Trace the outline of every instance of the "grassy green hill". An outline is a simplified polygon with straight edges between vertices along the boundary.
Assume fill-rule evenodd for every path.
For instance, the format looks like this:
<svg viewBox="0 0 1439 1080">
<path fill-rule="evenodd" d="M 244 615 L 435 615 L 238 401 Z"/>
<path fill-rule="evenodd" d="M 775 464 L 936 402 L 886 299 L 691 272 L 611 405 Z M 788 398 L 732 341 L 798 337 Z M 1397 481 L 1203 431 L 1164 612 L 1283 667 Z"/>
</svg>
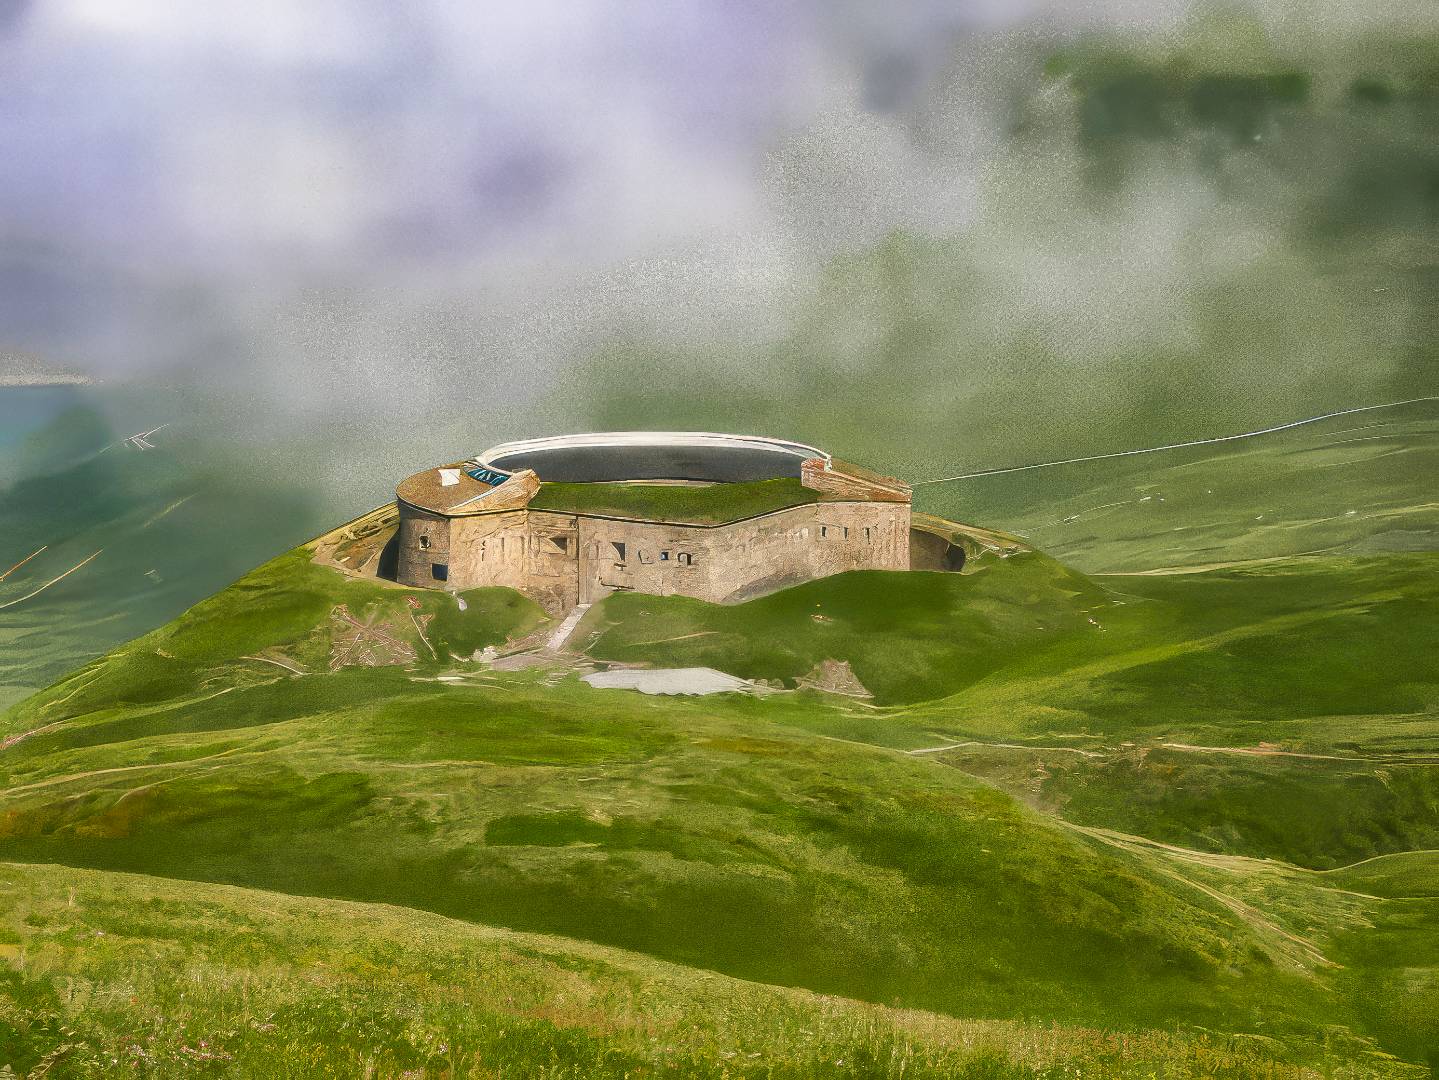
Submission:
<svg viewBox="0 0 1439 1080">
<path fill-rule="evenodd" d="M 571 940 L 502 931 L 398 908 L 288 897 L 249 890 L 63 868 L 0 865 L 0 954 L 13 962 L 0 985 L 0 1053 L 20 1075 L 51 1063 L 51 1075 L 239 1075 L 272 1077 L 436 1075 L 599 1078 L 712 1076 L 774 1080 L 855 1077 L 1031 1080 L 1079 1075 L 1115 1077 L 1262 1075 L 1280 1080 L 1301 1080 L 1321 1073 L 1276 1061 L 1273 1041 L 1202 1033 L 1118 1033 L 1041 1023 L 955 1019 L 738 980 Z M 1349 1077 L 1405 1076 L 1410 1072 L 1355 1047 L 1336 1047 Z"/>
<path fill-rule="evenodd" d="M 923 77 L 884 170 L 852 169 L 843 121 L 765 151 L 771 218 L 799 239 L 799 273 L 749 302 L 655 320 L 618 295 L 552 312 L 561 346 L 516 393 L 475 394 L 483 357 L 416 306 L 389 342 L 368 311 L 322 310 L 321 336 L 362 345 L 280 409 L 274 379 L 206 330 L 196 354 L 234 369 L 205 390 L 84 392 L 81 411 L 43 425 L 32 401 L 0 400 L 0 924 L 0 1077 L 612 1077 L 1333 1080 L 1439 1076 L 1439 415 L 1432 401 L 1221 445 L 917 487 L 917 509 L 1019 533 L 1040 550 L 974 558 L 963 575 L 848 574 L 730 608 L 629 594 L 596 605 L 571 640 L 601 664 L 711 665 L 784 691 L 678 700 L 588 687 L 571 659 L 494 667 L 483 658 L 548 626 L 537 607 L 503 589 L 448 596 L 347 579 L 295 551 L 250 570 L 417 468 L 532 429 L 733 429 L 801 439 L 911 481 L 1236 432 L 1349 406 L 1432 394 L 1439 295 L 1439 49 L 1417 8 L 1373 17 L 1199 8 L 1164 32 L 1027 28 L 994 36 Z M 546 486 L 541 505 L 704 511 L 691 489 Z M 377 395 L 386 352 L 426 368 L 428 393 Z M 786 482 L 733 491 L 727 514 L 809 497 Z M 871 697 L 839 696 L 804 685 L 841 662 Z M 102 448 L 166 420 L 177 451 Z M 884 191 L 908 175 L 928 213 L 893 214 Z M 465 409 L 425 409 L 459 386 Z M 908 217 L 938 234 L 885 229 Z"/>
<path fill-rule="evenodd" d="M 218 462 L 206 456 L 203 432 L 168 428 L 155 435 L 154 449 L 139 451 L 120 441 L 136 427 L 117 429 L 106 413 L 112 407 L 138 426 L 154 427 L 166 413 L 142 411 L 143 421 L 125 415 L 110 396 L 90 389 L 63 397 L 64 407 L 21 439 L 0 438 L 0 710 L 96 656 L 175 617 L 196 600 L 235 580 L 267 553 L 290 546 L 320 528 L 322 519 L 291 487 L 245 477 L 242 462 Z M 0 415 L 0 427 L 25 429 L 18 415 Z M 0 414 L 17 391 L 0 389 Z"/>
<path fill-rule="evenodd" d="M 917 487 L 916 506 L 953 518 L 982 521 L 1013 531 L 1065 563 L 1089 572 L 1126 572 L 1209 565 L 1311 553 L 1352 554 L 1435 549 L 1439 542 L 1439 510 L 1429 478 L 1439 472 L 1439 403 L 1429 402 L 1335 419 L 1286 432 L 1221 445 Z"/>
<path fill-rule="evenodd" d="M 539 609 L 504 589 L 450 596 L 348 579 L 297 551 L 275 560 L 185 614 L 15 706 L 1 721 L 0 859 L 87 868 L 93 888 L 120 890 L 114 918 L 179 905 L 166 930 L 144 920 L 123 948 L 152 949 L 178 933 L 213 987 L 183 1037 L 209 1026 L 250 1055 L 279 1047 L 230 1017 L 310 995 L 302 969 L 355 966 L 395 936 L 307 946 L 240 1005 L 212 966 L 240 946 L 186 914 L 202 887 L 109 876 L 121 872 L 271 891 L 224 894 L 244 911 L 276 893 L 395 905 L 476 924 L 612 947 L 716 977 L 766 984 L 957 1017 L 1063 1024 L 1051 1056 L 1032 1056 L 1032 1028 L 996 1026 L 994 1075 L 1057 1075 L 1066 1053 L 1096 1069 L 1115 1045 L 1154 1046 L 1167 1075 L 1261 1075 L 1263 1061 L 1397 1075 L 1435 1051 L 1439 1030 L 1419 1008 L 1439 987 L 1432 865 L 1416 861 L 1392 896 L 1327 868 L 1436 843 L 1434 554 L 1298 559 L 1209 573 L 1087 578 L 1035 552 L 975 560 L 967 574 L 847 574 L 729 609 L 673 598 L 617 596 L 596 607 L 578 634 L 597 657 L 713 667 L 793 683 L 821 659 L 848 660 L 875 703 L 812 692 L 674 700 L 586 687 L 563 665 L 501 672 L 470 657 L 542 625 Z M 666 1075 L 600 1008 L 580 1007 L 525 1044 L 581 1076 L 596 1052 Z M 350 990 L 344 1008 L 280 1032 L 338 1073 L 362 1051 L 345 1018 L 362 1014 L 392 1032 L 397 1001 Z M 818 1062 L 761 1049 L 747 1074 L 715 1038 L 671 1074 L 826 1075 Z M 14 1008 L 80 974 L 85 954 L 61 950 L 10 988 Z M 477 1063 L 519 1021 L 502 1008 L 450 1037 Z M 86 1048 L 113 1045 L 152 1008 L 146 995 L 75 1036 Z M 965 1075 L 951 1044 L 901 1032 L 935 1075 Z M 63 912 L 41 925 L 19 918 L 21 939 L 50 924 L 66 941 L 90 933 L 85 916 Z M 59 1021 L 11 1035 L 40 1056 L 67 1041 Z M 415 976 L 494 1000 L 495 991 L 429 969 L 417 954 Z M 73 872 L 15 869 L 17 904 L 52 887 L 37 875 Z M 376 1058 L 399 1070 L 404 1039 L 387 1033 Z M 128 961 L 96 958 L 102 984 Z M 582 972 L 580 995 L 609 992 Z M 245 965 L 270 962 L 245 945 Z"/>
</svg>

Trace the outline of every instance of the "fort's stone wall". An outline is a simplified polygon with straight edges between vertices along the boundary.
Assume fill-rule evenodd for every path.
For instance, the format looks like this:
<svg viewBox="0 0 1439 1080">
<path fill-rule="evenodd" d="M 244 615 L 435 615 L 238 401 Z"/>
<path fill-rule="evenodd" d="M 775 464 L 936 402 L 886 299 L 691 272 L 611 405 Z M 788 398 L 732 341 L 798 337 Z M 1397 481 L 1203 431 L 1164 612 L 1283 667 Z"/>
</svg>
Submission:
<svg viewBox="0 0 1439 1080">
<path fill-rule="evenodd" d="M 685 595 L 719 603 L 737 602 L 813 579 L 856 569 L 909 569 L 910 504 L 903 501 L 859 501 L 810 504 L 720 526 L 706 527 L 572 515 L 548 511 L 509 510 L 448 519 L 402 503 L 397 580 L 406 585 L 461 590 L 484 586 L 508 586 L 525 593 L 554 614 L 622 589 L 656 595 Z"/>
<path fill-rule="evenodd" d="M 400 502 L 400 520 L 397 535 L 397 555 L 396 580 L 404 584 L 419 587 L 445 587 L 445 579 L 434 568 L 439 567 L 447 568 L 450 561 L 450 531 L 451 519 Z"/>
</svg>

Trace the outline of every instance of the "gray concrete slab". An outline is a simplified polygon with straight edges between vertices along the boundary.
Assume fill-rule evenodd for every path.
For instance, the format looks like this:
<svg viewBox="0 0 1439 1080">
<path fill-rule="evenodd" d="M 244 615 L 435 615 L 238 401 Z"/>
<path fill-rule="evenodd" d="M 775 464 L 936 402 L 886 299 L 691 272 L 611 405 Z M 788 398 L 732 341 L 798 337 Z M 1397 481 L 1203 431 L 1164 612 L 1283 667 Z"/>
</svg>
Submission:
<svg viewBox="0 0 1439 1080">
<path fill-rule="evenodd" d="M 653 695 L 703 695 L 727 692 L 753 692 L 755 688 L 752 682 L 706 667 L 671 669 L 628 669 L 597 672 L 584 676 L 582 681 L 597 688 L 630 689 Z"/>
</svg>

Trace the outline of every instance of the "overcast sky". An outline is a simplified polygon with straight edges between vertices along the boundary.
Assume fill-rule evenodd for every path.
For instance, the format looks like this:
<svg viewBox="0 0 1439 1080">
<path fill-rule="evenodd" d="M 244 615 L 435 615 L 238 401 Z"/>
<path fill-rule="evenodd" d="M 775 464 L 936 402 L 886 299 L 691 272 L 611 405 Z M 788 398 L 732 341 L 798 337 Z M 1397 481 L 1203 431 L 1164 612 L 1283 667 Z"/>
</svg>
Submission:
<svg viewBox="0 0 1439 1080">
<path fill-rule="evenodd" d="M 386 417 L 422 419 L 458 387 L 485 386 L 471 426 L 499 437 L 523 433 L 510 405 L 535 400 L 575 360 L 618 331 L 741 344 L 771 336 L 835 253 L 862 248 L 898 227 L 947 236 L 971 224 L 993 172 L 1005 104 L 994 72 L 1030 40 L 1104 28 L 1163 32 L 1191 17 L 1184 0 L 917 0 L 887 5 L 865 0 L 544 0 L 477 4 L 467 0 L 253 0 L 233 5 L 180 0 L 0 0 L 0 350 L 39 354 L 113 380 L 173 368 L 202 383 L 240 383 L 276 427 L 321 416 L 365 428 L 364 411 L 383 399 Z M 1123 243 L 1104 222 L 1081 222 L 1077 239 L 1047 250 L 1045 233 L 1012 234 L 1018 257 L 993 269 L 1025 305 L 1051 309 L 1056 339 L 1109 347 L 1114 328 L 1145 327 L 1129 313 L 1106 321 L 1098 301 L 1128 289 L 1136 309 L 1163 305 L 1176 252 L 1209 227 L 1204 197 L 1170 178 L 1133 207 L 1134 226 Z M 1263 16 L 1285 41 L 1391 16 L 1357 0 L 1262 0 Z M 1004 255 L 1007 233 L 989 233 L 990 256 Z M 1425 5 L 1403 0 L 1385 9 L 1409 17 Z"/>
<path fill-rule="evenodd" d="M 174 359 L 222 319 L 211 288 L 258 294 L 261 308 L 296 290 L 367 287 L 431 296 L 465 290 L 521 292 L 617 268 L 594 302 L 613 306 L 613 288 L 720 293 L 741 325 L 754 315 L 747 302 L 793 285 L 796 263 L 906 223 L 941 229 L 964 220 L 971 170 L 948 160 L 943 178 L 917 168 L 907 126 L 914 104 L 963 38 L 1029 12 L 1014 0 L 883 5 L 849 2 L 529 0 L 494 4 L 424 0 L 398 5 L 369 0 L 261 0 L 205 6 L 176 0 L 0 0 L 0 345 L 58 353 L 108 374 Z M 777 206 L 772 183 L 796 145 L 813 173 Z"/>
</svg>

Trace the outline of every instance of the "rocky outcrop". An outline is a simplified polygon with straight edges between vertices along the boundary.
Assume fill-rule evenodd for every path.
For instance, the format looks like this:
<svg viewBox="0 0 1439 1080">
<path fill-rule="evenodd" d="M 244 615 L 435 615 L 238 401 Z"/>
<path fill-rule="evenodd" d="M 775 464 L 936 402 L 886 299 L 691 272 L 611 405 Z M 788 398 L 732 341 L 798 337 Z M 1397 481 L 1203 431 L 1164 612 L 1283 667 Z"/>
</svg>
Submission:
<svg viewBox="0 0 1439 1080">
<path fill-rule="evenodd" d="M 819 663 L 808 673 L 797 681 L 800 688 L 810 688 L 829 693 L 858 698 L 869 698 L 874 697 L 854 674 L 848 661 L 841 661 L 827 658 Z"/>
</svg>

